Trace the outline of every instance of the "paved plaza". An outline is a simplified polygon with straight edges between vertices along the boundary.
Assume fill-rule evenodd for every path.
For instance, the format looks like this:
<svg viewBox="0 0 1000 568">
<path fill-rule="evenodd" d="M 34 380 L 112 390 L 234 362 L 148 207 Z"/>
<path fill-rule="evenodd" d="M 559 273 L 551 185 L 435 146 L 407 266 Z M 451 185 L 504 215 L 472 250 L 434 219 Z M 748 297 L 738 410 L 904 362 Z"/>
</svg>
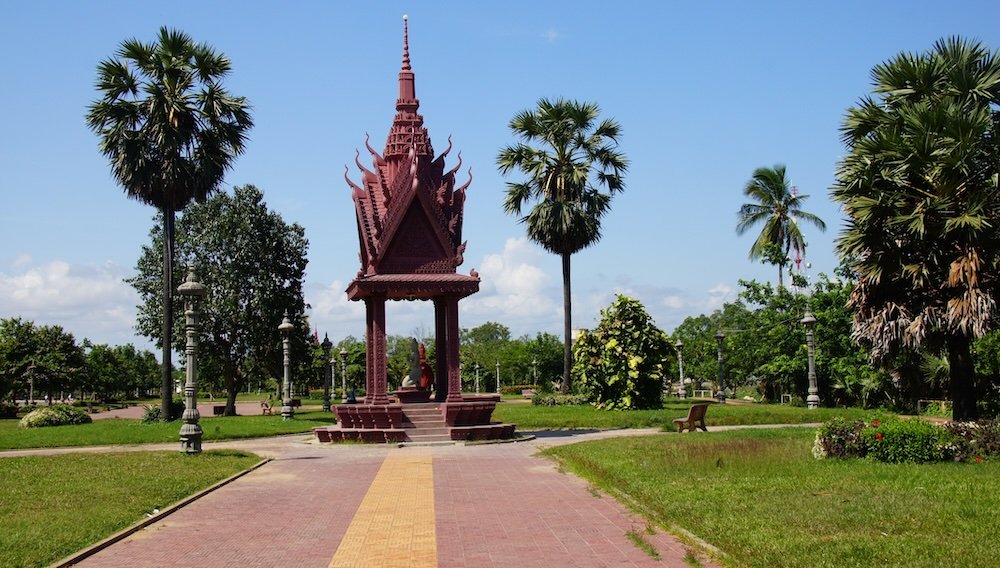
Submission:
<svg viewBox="0 0 1000 568">
<path fill-rule="evenodd" d="M 535 454 L 548 445 L 615 435 L 643 435 L 653 430 L 546 434 L 533 441 L 506 444 L 399 447 L 384 445 L 320 445 L 304 435 L 206 444 L 206 448 L 241 448 L 272 459 L 269 463 L 210 493 L 77 564 L 95 567 L 177 566 L 416 567 L 658 567 L 691 566 L 683 560 L 688 548 L 661 528 L 648 535 L 646 521 L 575 476 L 559 471 L 555 462 Z M 639 533 L 662 557 L 654 559 L 628 539 L 628 531 Z M 176 445 L 157 445 L 142 449 L 176 449 Z M 53 453 L 50 449 L 16 453 L 21 454 Z M 715 565 L 702 556 L 703 566 Z"/>
</svg>

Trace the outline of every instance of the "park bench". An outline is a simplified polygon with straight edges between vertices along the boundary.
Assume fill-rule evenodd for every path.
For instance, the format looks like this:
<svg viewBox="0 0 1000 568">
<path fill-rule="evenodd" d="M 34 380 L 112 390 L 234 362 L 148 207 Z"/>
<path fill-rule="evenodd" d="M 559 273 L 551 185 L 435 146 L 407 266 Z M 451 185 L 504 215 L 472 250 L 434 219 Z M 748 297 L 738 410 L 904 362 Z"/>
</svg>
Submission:
<svg viewBox="0 0 1000 568">
<path fill-rule="evenodd" d="M 211 408 L 213 408 L 213 415 L 216 416 L 222 416 L 224 415 L 226 406 L 224 405 L 215 405 Z"/>
<path fill-rule="evenodd" d="M 674 419 L 673 423 L 677 425 L 679 434 L 685 430 L 692 431 L 697 427 L 704 431 L 708 431 L 705 425 L 705 414 L 708 407 L 707 403 L 693 404 L 689 410 L 687 417 Z"/>
<path fill-rule="evenodd" d="M 272 407 L 270 403 L 263 399 L 260 403 L 262 415 L 272 415 Z"/>
</svg>

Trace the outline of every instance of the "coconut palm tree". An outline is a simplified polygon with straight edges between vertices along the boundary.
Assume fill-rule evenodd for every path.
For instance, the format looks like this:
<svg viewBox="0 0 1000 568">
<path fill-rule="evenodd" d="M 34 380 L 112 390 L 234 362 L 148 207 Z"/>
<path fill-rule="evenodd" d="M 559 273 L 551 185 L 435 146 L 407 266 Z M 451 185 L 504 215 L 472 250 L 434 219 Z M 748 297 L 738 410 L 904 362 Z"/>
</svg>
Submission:
<svg viewBox="0 0 1000 568">
<path fill-rule="evenodd" d="M 520 217 L 530 239 L 562 259 L 564 313 L 564 366 L 561 390 L 568 393 L 572 363 L 571 255 L 597 242 L 601 237 L 601 219 L 609 211 L 612 197 L 624 189 L 623 177 L 628 167 L 627 158 L 617 150 L 621 126 L 612 119 L 599 119 L 599 106 L 593 103 L 558 99 L 554 101 L 542 98 L 535 109 L 523 111 L 515 115 L 508 125 L 521 142 L 502 148 L 497 159 L 499 170 L 504 176 L 516 169 L 526 177 L 525 181 L 508 183 L 504 206 L 506 213 Z M 522 213 L 533 202 L 527 214 Z"/>
<path fill-rule="evenodd" d="M 86 119 L 89 126 L 100 138 L 100 150 L 110 161 L 113 175 L 129 197 L 158 208 L 163 217 L 163 296 L 161 401 L 164 419 L 169 420 L 172 394 L 171 353 L 174 224 L 175 214 L 194 199 L 203 200 L 219 187 L 225 172 L 242 150 L 252 123 L 246 98 L 231 96 L 220 83 L 232 67 L 229 59 L 206 44 L 197 44 L 185 33 L 163 27 L 152 44 L 130 39 L 122 42 L 115 55 L 99 63 L 96 87 L 102 96 L 89 106 Z"/>
<path fill-rule="evenodd" d="M 937 350 L 942 347 L 947 354 L 954 419 L 970 419 L 978 416 L 971 351 L 972 341 L 996 326 L 997 287 L 1000 282 L 1000 196 L 1000 111 L 1000 56 L 979 43 L 952 38 L 937 41 L 929 52 L 918 54 L 902 53 L 872 69 L 874 92 L 848 111 L 840 132 L 849 154 L 840 162 L 831 196 L 842 205 L 848 221 L 836 244 L 839 251 L 859 277 L 848 303 L 855 311 L 853 336 L 870 347 L 873 359 L 885 360 L 904 348 Z"/>
<path fill-rule="evenodd" d="M 806 242 L 799 226 L 799 220 L 811 223 L 822 231 L 826 228 L 824 221 L 817 216 L 801 209 L 802 203 L 809 196 L 798 194 L 791 189 L 784 165 L 778 164 L 771 168 L 764 167 L 756 169 L 744 188 L 744 195 L 754 201 L 742 205 L 738 213 L 737 234 L 742 235 L 755 225 L 763 224 L 760 234 L 750 249 L 749 255 L 751 259 L 763 259 L 778 266 L 778 285 L 783 287 L 783 273 L 791 251 L 805 252 Z"/>
</svg>

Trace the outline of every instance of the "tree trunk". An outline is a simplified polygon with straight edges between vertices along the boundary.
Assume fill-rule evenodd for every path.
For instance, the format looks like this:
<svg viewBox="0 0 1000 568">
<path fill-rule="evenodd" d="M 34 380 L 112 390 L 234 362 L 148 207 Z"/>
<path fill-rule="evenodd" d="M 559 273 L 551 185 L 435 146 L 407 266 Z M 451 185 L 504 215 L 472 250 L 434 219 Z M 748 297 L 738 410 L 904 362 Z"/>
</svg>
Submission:
<svg viewBox="0 0 1000 568">
<path fill-rule="evenodd" d="M 778 267 L 778 288 L 782 288 L 783 286 L 783 278 L 784 264 L 779 264 Z"/>
<path fill-rule="evenodd" d="M 173 293 L 172 284 L 172 277 L 174 238 L 174 224 L 175 216 L 172 208 L 164 206 L 162 211 L 164 220 L 163 249 L 163 280 L 161 344 L 162 348 L 161 371 L 161 416 L 165 422 L 177 417 L 171 416 L 171 404 L 173 397 L 172 354 L 172 329 L 173 325 L 172 300 Z"/>
<path fill-rule="evenodd" d="M 571 281 L 570 276 L 571 272 L 570 253 L 564 253 L 561 255 L 562 263 L 563 289 L 564 301 L 564 345 L 563 378 L 560 388 L 561 394 L 569 394 L 570 390 L 570 375 L 572 363 L 572 312 L 571 289 Z"/>
<path fill-rule="evenodd" d="M 974 367 L 971 355 L 971 340 L 965 335 L 951 335 L 947 340 L 950 382 L 950 389 L 953 405 L 953 421 L 968 421 L 977 419 L 979 416 L 974 388 Z"/>
<path fill-rule="evenodd" d="M 234 365 L 227 363 L 224 370 L 224 384 L 227 391 L 227 398 L 224 413 L 225 416 L 237 416 L 235 407 L 237 395 L 239 391 L 239 385 L 237 381 L 237 373 Z"/>
</svg>

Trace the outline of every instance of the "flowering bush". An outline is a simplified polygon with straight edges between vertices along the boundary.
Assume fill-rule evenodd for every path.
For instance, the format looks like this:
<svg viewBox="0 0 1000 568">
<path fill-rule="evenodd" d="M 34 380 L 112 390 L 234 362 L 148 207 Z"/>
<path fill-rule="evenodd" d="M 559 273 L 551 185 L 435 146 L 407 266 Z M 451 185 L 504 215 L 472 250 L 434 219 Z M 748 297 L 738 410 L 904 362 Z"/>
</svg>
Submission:
<svg viewBox="0 0 1000 568">
<path fill-rule="evenodd" d="M 19 427 L 26 428 L 91 423 L 93 419 L 83 410 L 67 405 L 56 405 L 48 407 L 42 407 L 29 413 L 20 420 Z"/>
<path fill-rule="evenodd" d="M 11 419 L 16 418 L 17 413 L 19 409 L 17 403 L 11 403 L 4 401 L 0 401 L 0 419 Z"/>
<path fill-rule="evenodd" d="M 581 405 L 588 403 L 588 397 L 585 395 L 571 395 L 549 394 L 537 394 L 531 398 L 532 405 L 541 406 Z"/>
<path fill-rule="evenodd" d="M 959 422 L 951 421 L 945 424 L 944 428 L 951 434 L 954 447 L 953 455 L 956 461 L 962 461 L 973 458 L 978 464 L 984 456 L 1000 456 L 1000 418 L 992 420 L 980 420 L 976 422 Z"/>
<path fill-rule="evenodd" d="M 894 418 L 876 419 L 869 422 L 851 421 L 837 418 L 827 422 L 818 429 L 812 452 L 817 459 L 866 457 L 875 460 L 890 463 L 920 463 L 953 459 L 963 459 L 974 454 L 980 456 L 988 453 L 977 449 L 981 447 L 995 447 L 980 438 L 992 440 L 996 449 L 1000 451 L 1000 421 L 993 421 L 992 431 L 988 428 L 952 426 L 949 430 L 919 419 L 903 420 Z"/>
<path fill-rule="evenodd" d="M 951 434 L 945 429 L 920 419 L 903 420 L 889 419 L 880 422 L 876 421 L 861 431 L 861 441 L 865 448 L 867 456 L 878 461 L 890 463 L 901 463 L 905 462 L 920 463 L 950 459 L 954 454 L 955 448 Z"/>
<path fill-rule="evenodd" d="M 846 458 L 861 457 L 865 455 L 865 450 L 861 438 L 861 432 L 865 426 L 865 422 L 835 418 L 823 424 L 817 432 L 812 452 L 817 459 L 830 458 Z"/>
</svg>

